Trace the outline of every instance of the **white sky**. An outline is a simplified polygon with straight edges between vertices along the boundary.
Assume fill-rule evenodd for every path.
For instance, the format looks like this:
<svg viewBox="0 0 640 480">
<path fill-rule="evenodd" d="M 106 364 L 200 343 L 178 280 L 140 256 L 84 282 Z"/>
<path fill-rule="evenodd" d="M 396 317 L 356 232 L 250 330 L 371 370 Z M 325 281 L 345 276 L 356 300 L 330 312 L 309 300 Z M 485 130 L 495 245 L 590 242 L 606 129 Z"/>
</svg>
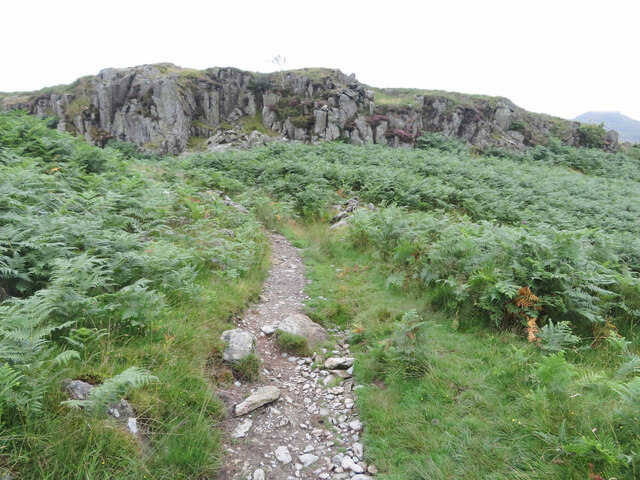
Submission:
<svg viewBox="0 0 640 480">
<path fill-rule="evenodd" d="M 590 110 L 616 110 L 640 120 L 638 48 L 640 44 L 640 0 L 538 0 L 534 1 L 462 0 L 416 1 L 388 0 L 348 1 L 224 0 L 166 2 L 161 0 L 57 1 L 5 0 L 0 9 L 0 91 L 24 91 L 72 81 L 82 75 L 95 74 L 105 67 L 124 67 L 148 63 L 171 62 L 184 67 L 200 68 L 228 66 L 263 72 L 276 70 L 270 59 L 279 54 L 287 58 L 285 68 L 320 67 L 339 68 L 347 74 L 355 72 L 360 81 L 378 87 L 411 87 L 505 96 L 526 109 L 571 118 Z"/>
</svg>

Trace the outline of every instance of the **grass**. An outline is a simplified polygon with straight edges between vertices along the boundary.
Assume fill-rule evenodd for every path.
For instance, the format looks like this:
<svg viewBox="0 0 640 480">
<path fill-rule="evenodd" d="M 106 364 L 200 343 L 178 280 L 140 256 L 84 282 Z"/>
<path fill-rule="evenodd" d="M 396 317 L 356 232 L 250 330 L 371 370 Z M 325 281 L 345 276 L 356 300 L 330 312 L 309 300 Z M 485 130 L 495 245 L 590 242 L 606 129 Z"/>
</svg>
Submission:
<svg viewBox="0 0 640 480">
<path fill-rule="evenodd" d="M 338 70 L 334 69 L 326 68 L 310 67 L 312 68 L 305 68 L 290 70 L 285 70 L 282 72 L 285 76 L 289 74 L 300 76 L 304 76 L 308 78 L 311 82 L 318 82 L 322 80 L 327 77 L 333 77 L 337 74 Z M 273 72 L 272 75 L 275 76 L 280 77 L 280 72 Z"/>
<path fill-rule="evenodd" d="M 246 116 L 239 119 L 239 123 L 245 132 L 249 133 L 255 131 L 272 136 L 277 136 L 277 132 L 272 131 L 263 125 L 262 120 L 262 113 L 258 112 L 255 116 Z"/>
<path fill-rule="evenodd" d="M 216 132 L 217 128 L 216 127 L 197 120 L 192 120 L 192 125 L 202 129 L 211 131 L 212 132 Z"/>
<path fill-rule="evenodd" d="M 73 118 L 76 116 L 81 114 L 91 106 L 90 99 L 84 95 L 73 100 L 68 106 L 65 113 L 69 118 Z"/>
<path fill-rule="evenodd" d="M 202 137 L 190 136 L 187 142 L 187 151 L 202 151 L 206 150 L 206 143 L 207 139 Z"/>
<path fill-rule="evenodd" d="M 261 361 L 259 357 L 255 354 L 250 354 L 249 356 L 233 365 L 233 372 L 235 376 L 238 380 L 251 382 L 257 379 L 259 375 L 259 370 L 261 365 Z"/>
<path fill-rule="evenodd" d="M 277 329 L 276 334 L 278 347 L 283 351 L 292 354 L 302 356 L 308 356 L 311 352 L 305 337 Z"/>
<path fill-rule="evenodd" d="M 458 332 L 454 319 L 432 311 L 421 291 L 410 283 L 401 288 L 386 288 L 385 283 L 388 273 L 383 264 L 368 251 L 354 248 L 343 233 L 328 234 L 325 225 L 315 224 L 309 226 L 289 225 L 285 231 L 303 250 L 310 278 L 308 314 L 317 321 L 350 329 L 352 348 L 356 356 L 355 376 L 364 387 L 358 391 L 358 403 L 364 424 L 365 461 L 376 465 L 382 473 L 376 478 L 388 480 L 475 478 L 560 479 L 589 478 L 589 462 L 594 464 L 594 472 L 609 478 L 635 478 L 638 473 L 614 455 L 609 458 L 607 450 L 615 451 L 611 438 L 622 439 L 614 405 L 618 396 L 610 387 L 589 382 L 589 376 L 610 376 L 620 359 L 607 349 L 567 354 L 574 366 L 554 356 L 544 357 L 541 351 L 514 334 L 473 328 Z M 402 327 L 402 316 L 413 309 L 425 323 L 417 330 L 419 340 L 411 351 L 400 347 L 407 338 Z M 559 362 L 559 370 L 575 371 L 579 381 L 544 380 L 545 364 L 552 361 Z"/>
<path fill-rule="evenodd" d="M 376 107 L 383 108 L 403 108 L 417 105 L 416 96 L 426 96 L 441 97 L 453 102 L 454 106 L 461 105 L 472 105 L 480 101 L 484 101 L 494 105 L 500 97 L 495 97 L 486 95 L 472 94 L 465 94 L 454 92 L 450 92 L 439 90 L 428 90 L 409 88 L 384 88 L 368 87 L 374 92 Z"/>
</svg>

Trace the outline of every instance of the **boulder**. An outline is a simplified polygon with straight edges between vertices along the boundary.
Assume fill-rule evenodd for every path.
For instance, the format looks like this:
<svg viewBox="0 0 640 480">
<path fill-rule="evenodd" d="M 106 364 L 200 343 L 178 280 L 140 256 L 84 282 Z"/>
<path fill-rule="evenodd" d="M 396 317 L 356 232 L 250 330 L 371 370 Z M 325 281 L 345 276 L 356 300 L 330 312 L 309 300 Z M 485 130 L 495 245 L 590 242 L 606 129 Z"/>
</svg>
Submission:
<svg viewBox="0 0 640 480">
<path fill-rule="evenodd" d="M 233 410 L 235 416 L 241 416 L 276 400 L 280 397 L 280 392 L 278 388 L 274 386 L 265 386 L 258 389 L 257 391 L 242 402 L 236 405 Z"/>
<path fill-rule="evenodd" d="M 277 329 L 292 334 L 304 337 L 307 341 L 308 346 L 311 348 L 318 344 L 328 340 L 328 336 L 326 330 L 305 315 L 301 314 L 295 314 L 287 317 L 278 324 Z"/>
<path fill-rule="evenodd" d="M 322 135 L 327 127 L 327 120 L 328 116 L 326 110 L 314 110 L 314 119 L 315 117 L 314 126 L 314 133 Z"/>
<path fill-rule="evenodd" d="M 233 364 L 240 362 L 245 359 L 255 351 L 255 337 L 250 332 L 237 328 L 239 329 L 227 330 L 221 336 L 221 340 L 227 344 L 227 346 L 223 352 L 223 357 L 224 361 Z"/>
<path fill-rule="evenodd" d="M 94 386 L 84 381 L 79 380 L 75 380 L 65 379 L 63 382 L 63 388 L 72 399 L 79 400 L 87 400 L 90 391 Z"/>
<path fill-rule="evenodd" d="M 612 151 L 616 151 L 618 149 L 619 141 L 619 135 L 617 131 L 611 130 L 606 133 L 605 138 L 605 142 L 607 143 L 608 149 Z"/>
</svg>

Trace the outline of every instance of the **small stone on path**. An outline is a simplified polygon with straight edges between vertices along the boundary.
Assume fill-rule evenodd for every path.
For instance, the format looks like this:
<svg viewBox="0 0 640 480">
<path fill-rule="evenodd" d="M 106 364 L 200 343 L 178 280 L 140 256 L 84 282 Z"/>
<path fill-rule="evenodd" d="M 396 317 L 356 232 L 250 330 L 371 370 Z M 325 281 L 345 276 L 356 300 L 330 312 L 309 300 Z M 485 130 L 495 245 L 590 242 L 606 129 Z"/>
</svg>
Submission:
<svg viewBox="0 0 640 480">
<path fill-rule="evenodd" d="M 357 431 L 358 431 L 362 430 L 363 426 L 362 422 L 358 420 L 354 420 L 354 421 L 349 422 L 349 426 L 352 430 Z"/>
<path fill-rule="evenodd" d="M 356 456 L 360 459 L 362 459 L 364 455 L 363 452 L 363 445 L 360 443 L 354 443 L 352 447 L 355 455 Z"/>
<path fill-rule="evenodd" d="M 277 328 L 273 325 L 265 325 L 260 327 L 262 332 L 267 335 L 271 335 L 271 334 L 275 333 L 276 329 Z"/>
<path fill-rule="evenodd" d="M 242 438 L 246 436 L 251 427 L 253 423 L 252 419 L 247 419 L 244 421 L 234 429 L 231 435 L 235 438 Z"/>
<path fill-rule="evenodd" d="M 320 458 L 316 455 L 310 454 L 302 454 L 304 455 L 299 455 L 298 457 L 300 461 L 305 468 L 308 467 L 317 461 Z"/>
<path fill-rule="evenodd" d="M 258 469 L 253 472 L 252 480 L 266 480 L 266 476 L 264 470 L 260 469 Z"/>
<path fill-rule="evenodd" d="M 274 386 L 265 386 L 258 389 L 257 391 L 242 402 L 234 406 L 234 412 L 235 416 L 241 416 L 276 400 L 280 397 L 280 390 Z"/>
<path fill-rule="evenodd" d="M 290 453 L 287 447 L 283 446 L 278 446 L 275 452 L 276 459 L 280 462 L 286 464 L 288 464 L 292 462 L 292 458 Z"/>
</svg>

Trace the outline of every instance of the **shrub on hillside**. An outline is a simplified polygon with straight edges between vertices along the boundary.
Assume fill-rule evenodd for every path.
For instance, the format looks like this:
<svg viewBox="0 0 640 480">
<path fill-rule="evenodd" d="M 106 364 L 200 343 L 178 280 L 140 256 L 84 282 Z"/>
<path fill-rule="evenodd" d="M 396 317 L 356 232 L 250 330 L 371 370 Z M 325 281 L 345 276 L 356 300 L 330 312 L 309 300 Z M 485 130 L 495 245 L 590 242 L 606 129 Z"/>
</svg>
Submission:
<svg viewBox="0 0 640 480">
<path fill-rule="evenodd" d="M 581 124 L 577 129 L 577 133 L 580 141 L 580 145 L 589 148 L 602 148 L 605 144 L 605 139 L 606 131 L 604 127 L 604 122 L 598 125 L 594 124 Z"/>
</svg>

